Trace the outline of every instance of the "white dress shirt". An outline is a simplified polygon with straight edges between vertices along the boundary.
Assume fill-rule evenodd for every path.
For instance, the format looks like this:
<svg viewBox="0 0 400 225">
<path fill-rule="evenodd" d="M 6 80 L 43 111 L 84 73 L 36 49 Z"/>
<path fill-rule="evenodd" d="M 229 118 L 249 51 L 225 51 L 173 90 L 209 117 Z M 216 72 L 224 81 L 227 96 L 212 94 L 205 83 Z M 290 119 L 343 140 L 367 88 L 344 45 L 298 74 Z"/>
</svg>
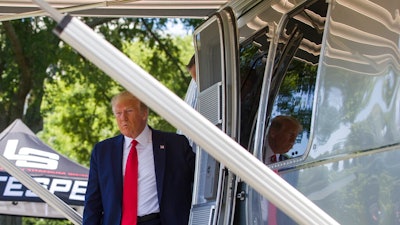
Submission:
<svg viewBox="0 0 400 225">
<path fill-rule="evenodd" d="M 198 90 L 196 81 L 193 79 L 191 79 L 191 81 L 189 85 L 185 96 L 184 101 L 188 104 L 193 108 L 196 109 L 197 105 L 198 94 Z M 196 145 L 189 137 L 185 135 L 188 139 L 189 143 L 192 147 L 194 152 L 195 152 Z M 178 135 L 179 134 L 183 134 L 181 130 L 177 130 Z"/>
<path fill-rule="evenodd" d="M 274 153 L 269 145 L 268 144 L 265 150 L 265 155 L 264 153 L 265 158 L 263 159 L 265 164 L 269 165 L 267 164 L 275 163 L 271 161 L 271 157 L 274 155 L 276 156 L 276 162 L 280 161 L 279 160 L 280 154 L 276 154 Z"/>
<path fill-rule="evenodd" d="M 152 145 L 152 133 L 150 128 L 146 126 L 142 133 L 135 139 L 138 143 L 136 147 L 138 155 L 138 216 L 142 216 L 153 213 L 159 212 L 159 205 L 158 201 L 156 180 L 155 171 L 154 159 Z M 123 166 L 123 174 L 125 174 L 125 168 L 131 145 L 132 138 L 124 136 Z"/>
</svg>

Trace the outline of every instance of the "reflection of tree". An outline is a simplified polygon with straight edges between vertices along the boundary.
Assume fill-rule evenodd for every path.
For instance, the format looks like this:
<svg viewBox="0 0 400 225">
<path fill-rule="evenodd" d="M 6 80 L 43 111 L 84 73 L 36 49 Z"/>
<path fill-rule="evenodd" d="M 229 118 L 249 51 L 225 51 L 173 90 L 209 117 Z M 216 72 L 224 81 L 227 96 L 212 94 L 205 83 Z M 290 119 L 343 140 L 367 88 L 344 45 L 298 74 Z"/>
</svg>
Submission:
<svg viewBox="0 0 400 225">
<path fill-rule="evenodd" d="M 299 182 L 297 188 L 307 196 L 325 189 L 330 186 L 333 187 L 323 195 L 311 199 L 326 212 L 342 224 L 363 224 L 367 225 L 380 224 L 400 224 L 400 195 L 398 194 L 400 190 L 400 178 L 398 172 L 400 169 L 400 164 L 398 160 L 400 153 L 396 152 L 388 152 L 381 154 L 377 154 L 343 160 L 329 164 L 301 170 L 299 174 Z M 342 182 L 347 179 L 347 182 Z"/>
<path fill-rule="evenodd" d="M 393 91 L 385 90 L 394 86 L 387 82 L 393 80 L 391 72 L 381 76 L 363 76 L 335 68 L 322 68 L 320 80 L 320 89 L 318 95 L 318 116 L 315 117 L 315 134 L 320 146 L 328 141 L 338 143 L 334 147 L 320 148 L 329 151 L 333 150 L 338 153 L 367 150 L 398 142 L 398 126 L 391 121 L 396 121 L 394 113 L 394 103 L 397 95 Z M 342 140 L 334 140 L 333 133 L 337 133 L 341 129 L 346 129 L 350 132 L 348 136 L 341 136 Z M 324 152 L 319 151 L 321 155 Z"/>
<path fill-rule="evenodd" d="M 303 126 L 303 130 L 308 131 L 310 130 L 311 121 L 312 105 L 314 93 L 316 78 L 316 74 L 317 66 L 313 66 L 297 60 L 293 60 L 289 67 L 282 84 L 280 88 L 276 99 L 274 103 L 274 108 L 272 114 L 284 114 L 294 116 Z"/>
<path fill-rule="evenodd" d="M 316 77 L 317 67 L 298 60 L 292 60 L 289 66 L 274 103 L 272 115 L 281 114 L 291 115 L 298 119 L 306 133 L 308 139 L 310 127 Z M 241 144 L 246 147 L 252 130 L 252 126 L 255 119 L 259 104 L 261 90 L 265 67 L 265 63 L 264 58 L 266 53 L 262 51 L 256 46 L 250 44 L 241 48 L 240 53 L 240 72 L 241 94 Z"/>
<path fill-rule="evenodd" d="M 241 134 L 240 143 L 245 147 L 247 147 L 249 139 L 252 129 L 252 125 L 257 113 L 260 96 L 263 77 L 265 67 L 265 63 L 263 60 L 264 54 L 257 54 L 257 48 L 251 45 L 245 47 L 241 49 L 241 67 L 240 76 L 241 104 Z"/>
</svg>

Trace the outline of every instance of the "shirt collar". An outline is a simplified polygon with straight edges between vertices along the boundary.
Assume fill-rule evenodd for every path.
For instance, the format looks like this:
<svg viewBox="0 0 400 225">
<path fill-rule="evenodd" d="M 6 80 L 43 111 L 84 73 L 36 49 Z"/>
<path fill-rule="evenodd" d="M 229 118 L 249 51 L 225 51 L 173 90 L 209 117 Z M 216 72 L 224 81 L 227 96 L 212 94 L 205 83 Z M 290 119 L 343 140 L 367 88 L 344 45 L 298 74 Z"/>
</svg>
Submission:
<svg viewBox="0 0 400 225">
<path fill-rule="evenodd" d="M 144 144 L 149 142 L 150 139 L 151 141 L 151 129 L 146 125 L 144 129 L 135 139 L 138 143 L 139 144 Z M 133 139 L 129 137 L 125 136 L 124 137 L 124 141 L 130 146 L 131 143 Z"/>
</svg>

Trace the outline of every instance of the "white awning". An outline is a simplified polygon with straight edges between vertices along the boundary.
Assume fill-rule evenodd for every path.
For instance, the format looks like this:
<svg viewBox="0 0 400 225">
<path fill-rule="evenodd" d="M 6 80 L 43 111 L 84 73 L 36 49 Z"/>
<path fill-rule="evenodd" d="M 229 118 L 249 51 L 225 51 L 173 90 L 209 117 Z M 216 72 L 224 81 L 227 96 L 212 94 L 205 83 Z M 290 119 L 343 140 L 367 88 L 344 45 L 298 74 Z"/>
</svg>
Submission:
<svg viewBox="0 0 400 225">
<path fill-rule="evenodd" d="M 73 15 L 78 16 L 105 17 L 136 17 L 191 18 L 206 18 L 231 0 L 107 0 L 47 0 L 46 2 L 55 8 L 62 12 L 67 12 Z M 0 0 L 0 21 L 18 19 L 36 16 L 42 16 L 47 14 L 42 10 L 31 0 Z"/>
</svg>

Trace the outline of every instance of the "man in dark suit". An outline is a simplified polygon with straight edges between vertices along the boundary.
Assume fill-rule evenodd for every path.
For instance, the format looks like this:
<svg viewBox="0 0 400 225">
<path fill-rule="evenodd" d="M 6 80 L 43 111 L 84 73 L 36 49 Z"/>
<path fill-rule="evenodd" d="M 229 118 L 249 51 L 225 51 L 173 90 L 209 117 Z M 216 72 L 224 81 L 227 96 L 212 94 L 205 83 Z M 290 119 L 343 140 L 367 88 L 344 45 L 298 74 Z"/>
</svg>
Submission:
<svg viewBox="0 0 400 225">
<path fill-rule="evenodd" d="M 281 115 L 274 118 L 273 119 L 269 128 L 267 135 L 267 143 L 266 148 L 263 153 L 264 155 L 263 159 L 266 164 L 274 163 L 278 161 L 282 161 L 288 159 L 288 155 L 285 155 L 293 146 L 298 135 L 302 131 L 302 126 L 293 116 L 287 116 Z"/>
<path fill-rule="evenodd" d="M 150 225 L 187 225 L 191 206 L 192 186 L 194 175 L 195 156 L 186 138 L 181 135 L 154 130 L 147 125 L 148 108 L 130 93 L 125 91 L 115 96 L 111 102 L 112 107 L 121 135 L 103 141 L 96 144 L 92 152 L 87 190 L 85 198 L 85 206 L 83 216 L 83 225 L 116 225 L 123 224 L 136 225 L 129 223 L 125 223 L 122 218 L 135 213 L 129 208 L 123 207 L 123 196 L 128 190 L 123 190 L 124 182 L 125 167 L 131 146 L 131 141 L 135 140 L 139 143 L 136 145 L 138 162 L 138 177 L 137 224 Z"/>
</svg>

